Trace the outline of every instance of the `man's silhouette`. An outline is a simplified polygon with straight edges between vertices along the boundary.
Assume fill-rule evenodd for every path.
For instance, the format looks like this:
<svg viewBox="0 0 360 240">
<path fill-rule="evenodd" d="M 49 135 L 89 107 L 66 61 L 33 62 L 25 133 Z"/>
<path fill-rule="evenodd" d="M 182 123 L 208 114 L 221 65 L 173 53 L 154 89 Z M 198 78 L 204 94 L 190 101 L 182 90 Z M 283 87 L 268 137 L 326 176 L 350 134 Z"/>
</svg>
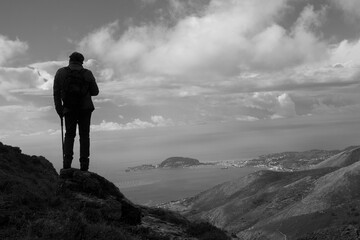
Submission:
<svg viewBox="0 0 360 240">
<path fill-rule="evenodd" d="M 89 135 L 90 129 L 91 114 L 95 108 L 93 103 L 91 97 L 98 95 L 99 91 L 96 81 L 91 71 L 82 67 L 84 57 L 81 53 L 75 52 L 69 56 L 69 65 L 58 70 L 54 79 L 53 92 L 55 107 L 56 111 L 60 118 L 65 117 L 65 127 L 66 131 L 65 135 L 65 139 L 63 147 L 63 169 L 71 168 L 73 153 L 74 140 L 76 135 L 76 130 L 77 124 L 79 129 L 80 149 L 80 170 L 87 171 L 89 167 L 90 143 L 90 139 Z"/>
</svg>

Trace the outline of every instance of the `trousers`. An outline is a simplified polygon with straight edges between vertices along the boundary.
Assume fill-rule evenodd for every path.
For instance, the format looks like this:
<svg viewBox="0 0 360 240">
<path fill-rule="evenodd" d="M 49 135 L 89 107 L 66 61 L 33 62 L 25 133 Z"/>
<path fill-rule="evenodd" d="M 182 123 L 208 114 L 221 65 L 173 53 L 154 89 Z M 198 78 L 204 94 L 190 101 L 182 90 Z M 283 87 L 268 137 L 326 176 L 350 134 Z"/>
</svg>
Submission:
<svg viewBox="0 0 360 240">
<path fill-rule="evenodd" d="M 80 146 L 80 169 L 86 171 L 87 171 L 89 167 L 90 145 L 90 126 L 92 110 L 72 110 L 64 114 L 65 120 L 65 128 L 66 132 L 65 133 L 64 147 L 63 168 L 70 168 L 73 159 L 74 151 L 73 153 L 74 144 L 74 140 L 76 136 L 76 130 L 78 125 L 79 138 Z"/>
</svg>

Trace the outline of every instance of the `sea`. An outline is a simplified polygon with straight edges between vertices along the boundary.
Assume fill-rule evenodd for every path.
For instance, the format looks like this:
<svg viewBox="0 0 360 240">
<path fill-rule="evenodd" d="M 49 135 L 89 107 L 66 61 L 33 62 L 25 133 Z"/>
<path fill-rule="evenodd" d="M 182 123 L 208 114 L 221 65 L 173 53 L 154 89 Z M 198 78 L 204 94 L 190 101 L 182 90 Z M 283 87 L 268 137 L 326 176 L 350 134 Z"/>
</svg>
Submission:
<svg viewBox="0 0 360 240">
<path fill-rule="evenodd" d="M 239 178 L 243 177 L 253 172 L 261 170 L 259 168 L 245 167 L 233 167 L 225 168 L 222 166 L 214 165 L 216 166 L 200 166 L 187 168 L 165 169 L 159 169 L 143 170 L 127 172 L 125 170 L 118 173 L 114 180 L 117 186 L 120 190 L 129 200 L 142 205 L 153 206 L 159 204 L 191 197 L 219 184 Z"/>
</svg>

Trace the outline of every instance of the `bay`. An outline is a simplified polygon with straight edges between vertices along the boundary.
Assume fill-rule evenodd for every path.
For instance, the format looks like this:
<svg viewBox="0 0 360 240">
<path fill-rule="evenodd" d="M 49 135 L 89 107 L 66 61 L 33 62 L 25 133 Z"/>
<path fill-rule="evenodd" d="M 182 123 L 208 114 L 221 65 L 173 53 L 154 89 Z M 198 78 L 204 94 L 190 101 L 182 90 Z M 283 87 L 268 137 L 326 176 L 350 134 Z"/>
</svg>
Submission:
<svg viewBox="0 0 360 240">
<path fill-rule="evenodd" d="M 181 199 L 193 196 L 199 193 L 224 182 L 239 178 L 256 171 L 261 170 L 258 168 L 251 168 L 247 167 L 241 168 L 230 168 L 224 169 L 220 166 L 203 166 L 199 167 L 170 169 L 157 169 L 129 172 L 122 171 L 122 172 L 118 174 L 115 181 L 120 190 L 127 198 L 135 203 L 145 205 L 152 206 L 157 204 Z"/>
</svg>

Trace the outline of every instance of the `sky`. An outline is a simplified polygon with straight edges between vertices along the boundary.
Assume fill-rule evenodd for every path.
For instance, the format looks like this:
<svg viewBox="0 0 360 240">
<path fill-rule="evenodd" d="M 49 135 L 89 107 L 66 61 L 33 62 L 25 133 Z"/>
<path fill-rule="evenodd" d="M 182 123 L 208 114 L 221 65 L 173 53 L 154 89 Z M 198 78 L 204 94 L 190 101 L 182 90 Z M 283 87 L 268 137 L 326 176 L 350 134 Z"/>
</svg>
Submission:
<svg viewBox="0 0 360 240">
<path fill-rule="evenodd" d="M 79 51 L 85 55 L 84 66 L 92 71 L 100 88 L 100 95 L 93 98 L 96 109 L 93 114 L 91 130 L 93 156 L 115 164 L 136 161 L 160 161 L 175 154 L 208 160 L 242 158 L 262 153 L 313 148 L 338 148 L 359 144 L 360 96 L 360 1 L 356 0 L 163 0 L 85 0 L 70 1 L 44 0 L 1 0 L 0 17 L 0 142 L 19 146 L 26 152 L 47 157 L 58 166 L 61 154 L 60 123 L 53 106 L 52 91 L 53 79 L 57 69 L 68 64 L 68 56 L 74 51 Z"/>
</svg>

